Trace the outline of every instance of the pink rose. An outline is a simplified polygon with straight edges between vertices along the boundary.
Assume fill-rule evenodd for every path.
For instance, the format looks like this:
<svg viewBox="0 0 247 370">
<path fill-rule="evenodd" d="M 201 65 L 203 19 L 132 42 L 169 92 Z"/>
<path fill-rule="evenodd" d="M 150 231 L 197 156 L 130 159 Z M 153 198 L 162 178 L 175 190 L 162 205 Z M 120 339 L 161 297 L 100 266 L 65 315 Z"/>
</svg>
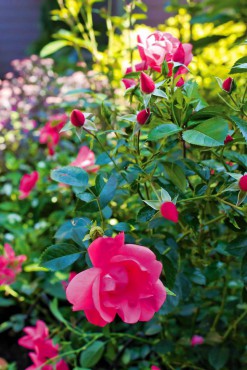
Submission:
<svg viewBox="0 0 247 370">
<path fill-rule="evenodd" d="M 67 119 L 67 115 L 63 114 L 58 114 L 50 117 L 50 119 L 40 131 L 40 133 L 39 142 L 42 144 L 46 144 L 48 148 L 49 154 L 51 156 L 55 154 L 55 148 L 58 144 L 60 139 L 59 131 L 60 133 L 60 131 L 66 123 Z"/>
<path fill-rule="evenodd" d="M 141 125 L 143 125 L 148 122 L 148 121 L 150 117 L 150 109 L 148 108 L 146 109 L 145 109 L 141 111 L 137 114 L 137 122 Z"/>
<path fill-rule="evenodd" d="M 160 208 L 161 215 L 165 218 L 175 223 L 179 222 L 178 221 L 178 212 L 176 206 L 173 202 L 169 201 L 163 202 Z"/>
<path fill-rule="evenodd" d="M 97 172 L 99 168 L 99 166 L 95 165 L 95 156 L 94 152 L 90 150 L 87 146 L 82 146 L 80 149 L 76 159 L 70 164 L 72 166 L 79 167 L 83 169 L 88 172 Z"/>
<path fill-rule="evenodd" d="M 32 327 L 26 326 L 23 330 L 26 334 L 25 336 L 21 337 L 18 341 L 19 345 L 29 349 L 34 349 L 38 341 L 48 339 L 49 335 L 49 330 L 45 323 L 41 320 L 37 320 L 36 325 L 37 326 Z"/>
<path fill-rule="evenodd" d="M 239 181 L 239 187 L 243 192 L 247 192 L 247 174 L 246 174 L 242 176 Z"/>
<path fill-rule="evenodd" d="M 15 281 L 16 276 L 22 269 L 22 265 L 24 261 L 28 258 L 24 255 L 22 255 L 16 256 L 14 251 L 12 247 L 8 244 L 6 243 L 4 246 L 4 255 L 0 257 L 0 285 L 6 284 L 10 285 L 11 284 Z"/>
<path fill-rule="evenodd" d="M 30 193 L 35 186 L 39 178 L 39 175 L 37 171 L 31 172 L 33 173 L 23 175 L 23 176 L 20 181 L 19 191 L 20 191 L 19 199 L 23 199 L 29 196 Z"/>
<path fill-rule="evenodd" d="M 229 142 L 233 141 L 233 139 L 231 135 L 227 135 L 224 141 L 224 144 L 228 144 Z"/>
<path fill-rule="evenodd" d="M 124 244 L 124 233 L 121 233 L 114 238 L 110 237 L 99 237 L 89 246 L 88 251 L 93 267 L 76 275 L 69 284 L 66 292 L 67 298 L 73 306 L 73 311 L 83 310 L 89 322 L 102 327 L 114 320 L 117 313 L 125 323 L 135 323 L 138 321 L 149 321 L 160 308 L 166 299 L 166 292 L 162 283 L 159 279 L 162 268 L 161 262 L 157 261 L 154 253 L 149 249 L 142 246 L 130 244 Z"/>
<path fill-rule="evenodd" d="M 146 74 L 147 73 L 141 72 L 140 79 L 140 88 L 143 93 L 147 94 L 151 94 L 155 89 L 155 84 L 151 77 Z"/>
<path fill-rule="evenodd" d="M 222 89 L 226 92 L 230 94 L 235 90 L 236 86 L 233 78 L 229 77 L 223 81 L 222 85 Z"/>
<path fill-rule="evenodd" d="M 149 67 L 161 73 L 162 64 L 165 60 L 168 62 L 172 61 L 181 63 L 187 66 L 192 59 L 192 44 L 182 44 L 178 39 L 174 37 L 169 33 L 159 31 L 155 31 L 145 38 L 138 35 L 137 39 L 138 41 L 138 48 L 142 61 L 146 62 Z M 185 67 L 183 70 L 181 69 L 179 74 L 186 73 Z"/>
<path fill-rule="evenodd" d="M 162 370 L 160 368 L 154 365 L 152 365 L 151 368 L 151 370 Z"/>
<path fill-rule="evenodd" d="M 86 119 L 84 114 L 80 110 L 74 109 L 71 114 L 70 117 L 71 123 L 76 127 L 82 127 L 84 124 Z"/>
<path fill-rule="evenodd" d="M 26 327 L 22 330 L 28 335 L 26 335 L 18 340 L 18 344 L 26 348 L 34 350 L 34 352 L 30 352 L 29 355 L 33 363 L 33 364 L 25 370 L 37 370 L 42 368 L 44 370 L 54 370 L 54 365 L 50 365 L 41 366 L 48 360 L 58 356 L 59 352 L 59 346 L 57 343 L 56 346 L 50 338 L 49 340 L 49 330 L 45 323 L 41 320 L 36 321 L 36 326 L 32 327 Z M 55 370 L 69 370 L 68 365 L 62 359 L 56 363 Z"/>
<path fill-rule="evenodd" d="M 198 335 L 194 335 L 193 337 L 192 335 L 191 341 L 191 345 L 192 347 L 203 344 L 204 343 L 204 339 L 203 337 Z"/>
</svg>

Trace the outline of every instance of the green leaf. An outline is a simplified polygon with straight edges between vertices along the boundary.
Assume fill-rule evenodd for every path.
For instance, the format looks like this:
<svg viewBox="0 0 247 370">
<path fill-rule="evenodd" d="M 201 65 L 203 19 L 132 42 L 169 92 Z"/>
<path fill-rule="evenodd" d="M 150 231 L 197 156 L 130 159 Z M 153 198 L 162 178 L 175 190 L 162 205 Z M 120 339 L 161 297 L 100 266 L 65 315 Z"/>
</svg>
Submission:
<svg viewBox="0 0 247 370">
<path fill-rule="evenodd" d="M 113 226 L 113 229 L 117 231 L 122 231 L 127 232 L 131 231 L 131 227 L 128 223 L 122 222 L 119 223 Z"/>
<path fill-rule="evenodd" d="M 81 353 L 80 358 L 80 365 L 84 367 L 88 367 L 90 368 L 94 366 L 98 363 L 102 356 L 104 351 L 105 343 L 101 341 L 95 341 L 93 344 L 88 347 Z"/>
<path fill-rule="evenodd" d="M 202 285 L 206 285 L 206 279 L 205 277 L 199 269 L 197 269 L 199 268 L 195 269 L 191 277 L 191 282 L 192 280 L 195 284 Z"/>
<path fill-rule="evenodd" d="M 166 99 L 168 99 L 168 96 L 167 95 L 163 90 L 156 88 L 152 94 L 153 95 L 158 97 L 162 97 Z"/>
<path fill-rule="evenodd" d="M 225 347 L 215 347 L 209 351 L 209 362 L 212 367 L 216 370 L 218 370 L 222 369 L 228 360 L 229 356 L 229 349 Z"/>
<path fill-rule="evenodd" d="M 51 171 L 51 178 L 56 181 L 59 182 L 63 183 L 67 185 L 75 186 L 80 187 L 86 187 L 88 183 L 88 176 L 87 172 L 82 169 L 78 167 L 70 166 L 66 166 L 68 167 L 64 167 L 57 169 Z"/>
<path fill-rule="evenodd" d="M 247 237 L 245 236 L 240 236 L 228 243 L 228 245 L 225 250 L 226 251 L 230 254 L 237 257 L 243 257 L 246 252 L 247 248 Z"/>
<path fill-rule="evenodd" d="M 177 271 L 177 267 L 176 267 L 174 262 L 171 261 L 171 259 L 164 255 L 163 257 L 162 255 L 162 261 L 163 267 L 165 274 L 165 281 L 166 289 L 172 289 L 174 286 L 176 278 Z"/>
<path fill-rule="evenodd" d="M 155 210 L 160 210 L 160 201 L 146 200 L 143 201 L 149 206 Z"/>
<path fill-rule="evenodd" d="M 247 72 L 247 57 L 245 56 L 237 60 L 233 66 L 230 71 L 230 74 L 241 73 Z"/>
<path fill-rule="evenodd" d="M 218 117 L 213 117 L 198 125 L 193 129 L 188 130 L 183 133 L 183 139 L 187 142 L 191 144 L 202 146 L 215 147 L 223 145 L 228 132 L 228 122 L 222 118 Z"/>
<path fill-rule="evenodd" d="M 75 240 L 72 238 L 76 235 L 74 234 L 80 235 L 81 239 L 85 236 L 88 231 L 88 226 L 91 222 L 88 218 L 84 217 L 80 217 L 82 218 L 75 218 L 64 223 L 57 231 L 55 235 L 56 240 L 57 239 L 70 239 Z"/>
<path fill-rule="evenodd" d="M 55 244 L 47 248 L 43 253 L 41 257 L 41 266 L 45 267 L 51 270 L 55 271 L 59 270 L 64 269 L 69 266 L 73 263 L 80 257 L 82 253 L 79 249 L 79 248 L 74 245 L 65 243 L 61 243 L 59 244 Z"/>
<path fill-rule="evenodd" d="M 141 72 L 131 72 L 126 74 L 125 74 L 123 78 L 131 79 L 134 78 L 139 78 Z"/>
<path fill-rule="evenodd" d="M 148 140 L 153 141 L 155 141 L 159 139 L 163 139 L 163 138 L 177 133 L 183 130 L 178 126 L 174 124 L 170 123 L 166 123 L 168 124 L 162 124 L 158 126 L 151 130 L 148 136 Z"/>
<path fill-rule="evenodd" d="M 228 159 L 233 162 L 235 162 L 239 164 L 246 169 L 247 169 L 247 155 L 245 154 L 241 154 L 237 152 L 231 151 L 227 151 L 225 150 L 223 155 Z"/>
<path fill-rule="evenodd" d="M 247 253 L 246 253 L 243 258 L 241 266 L 241 274 L 245 285 L 247 285 Z"/>
<path fill-rule="evenodd" d="M 166 162 L 165 167 L 165 169 L 172 183 L 176 186 L 183 192 L 185 191 L 187 186 L 187 182 L 185 174 L 183 170 L 180 166 L 175 163 L 172 163 Z"/>
<path fill-rule="evenodd" d="M 116 177 L 113 175 L 112 175 L 107 182 L 103 188 L 99 196 L 99 202 L 101 209 L 105 208 L 110 201 L 112 200 L 115 194 L 117 187 L 118 183 Z"/>
<path fill-rule="evenodd" d="M 145 206 L 147 207 L 143 207 L 139 212 L 137 218 L 139 222 L 146 222 L 152 219 L 152 218 L 157 212 L 156 210 L 149 208 L 151 207 Z"/>
<path fill-rule="evenodd" d="M 230 118 L 236 125 L 239 129 L 246 141 L 247 141 L 247 121 L 244 120 L 236 116 L 230 116 Z"/>
<path fill-rule="evenodd" d="M 43 58 L 44 58 L 54 53 L 62 48 L 66 46 L 70 46 L 71 44 L 71 42 L 64 40 L 56 40 L 58 41 L 53 41 L 44 46 L 40 52 L 40 57 Z"/>
<path fill-rule="evenodd" d="M 207 106 L 192 114 L 190 121 L 203 120 L 204 120 L 217 116 L 225 116 L 224 109 L 223 110 L 222 106 Z"/>
<path fill-rule="evenodd" d="M 50 303 L 49 307 L 52 313 L 57 320 L 61 322 L 65 323 L 67 322 L 60 312 L 58 308 L 58 301 L 56 298 Z"/>
</svg>

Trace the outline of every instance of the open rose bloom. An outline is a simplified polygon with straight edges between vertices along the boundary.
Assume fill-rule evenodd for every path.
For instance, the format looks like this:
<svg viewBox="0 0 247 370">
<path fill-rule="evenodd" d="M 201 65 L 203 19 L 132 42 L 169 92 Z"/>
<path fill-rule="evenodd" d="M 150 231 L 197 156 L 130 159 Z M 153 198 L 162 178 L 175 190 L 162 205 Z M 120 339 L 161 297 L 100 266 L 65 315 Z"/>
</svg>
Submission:
<svg viewBox="0 0 247 370">
<path fill-rule="evenodd" d="M 171 35 L 170 33 L 158 31 L 155 31 L 145 38 L 144 36 L 138 34 L 138 48 L 140 56 L 143 62 L 152 69 L 160 73 L 162 69 L 162 64 L 165 60 L 169 64 L 173 62 L 178 62 L 187 66 L 191 61 L 193 56 L 192 53 L 192 45 L 187 43 L 183 44 L 176 38 Z M 187 71 L 185 67 L 180 67 L 175 76 L 185 73 Z"/>
<path fill-rule="evenodd" d="M 79 167 L 83 169 L 87 172 L 97 172 L 99 168 L 99 166 L 95 165 L 95 156 L 94 152 L 90 150 L 87 146 L 82 146 L 80 149 L 76 159 L 70 164 L 72 166 Z"/>
<path fill-rule="evenodd" d="M 4 246 L 4 255 L 0 256 L 0 285 L 6 284 L 8 285 L 12 284 L 15 280 L 16 279 L 16 275 L 21 272 L 23 263 L 28 258 L 24 255 L 22 255 L 16 256 L 14 251 L 12 247 L 8 244 L 6 243 Z"/>
<path fill-rule="evenodd" d="M 102 237 L 98 238 L 89 246 L 88 251 L 93 267 L 78 274 L 70 282 L 66 291 L 67 298 L 73 305 L 73 311 L 84 310 L 87 318 L 91 323 L 102 327 L 114 320 L 117 313 L 124 322 L 132 324 L 141 321 L 149 321 L 160 308 L 166 299 L 166 293 L 165 288 L 159 278 L 162 268 L 162 264 L 156 260 L 155 254 L 149 249 L 142 246 L 124 243 L 124 233 L 121 233 L 114 238 L 108 237 Z"/>
</svg>

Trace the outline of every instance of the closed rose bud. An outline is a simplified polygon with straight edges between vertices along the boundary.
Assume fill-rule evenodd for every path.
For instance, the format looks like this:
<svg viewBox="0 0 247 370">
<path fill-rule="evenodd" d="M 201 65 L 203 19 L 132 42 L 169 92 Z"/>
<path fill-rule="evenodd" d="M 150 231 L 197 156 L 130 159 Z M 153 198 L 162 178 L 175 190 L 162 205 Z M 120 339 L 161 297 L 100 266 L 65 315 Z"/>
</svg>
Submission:
<svg viewBox="0 0 247 370">
<path fill-rule="evenodd" d="M 151 77 L 146 74 L 143 72 L 141 72 L 140 79 L 140 87 L 142 92 L 146 94 L 151 94 L 155 89 L 155 84 Z"/>
<path fill-rule="evenodd" d="M 85 122 L 85 118 L 84 114 L 80 111 L 76 109 L 74 109 L 71 114 L 70 119 L 72 124 L 77 127 L 81 127 L 83 126 Z"/>
<path fill-rule="evenodd" d="M 224 141 L 224 144 L 226 144 L 234 140 L 233 139 L 230 135 L 227 135 Z"/>
<path fill-rule="evenodd" d="M 160 208 L 161 215 L 165 218 L 173 222 L 177 223 L 178 221 L 178 212 L 176 206 L 173 202 L 168 201 L 163 203 Z"/>
<path fill-rule="evenodd" d="M 145 109 L 141 111 L 137 114 L 137 121 L 140 125 L 144 125 L 149 120 L 150 114 L 150 109 L 148 108 L 146 109 Z"/>
<path fill-rule="evenodd" d="M 235 88 L 235 84 L 233 78 L 229 77 L 227 79 L 223 81 L 222 85 L 222 89 L 228 93 L 231 94 L 231 93 Z"/>
<path fill-rule="evenodd" d="M 239 186 L 242 191 L 247 192 L 247 174 L 243 176 L 242 176 L 239 181 Z"/>
<path fill-rule="evenodd" d="M 192 347 L 203 344 L 204 343 L 204 339 L 203 337 L 198 335 L 194 335 L 191 339 L 191 345 Z"/>
</svg>

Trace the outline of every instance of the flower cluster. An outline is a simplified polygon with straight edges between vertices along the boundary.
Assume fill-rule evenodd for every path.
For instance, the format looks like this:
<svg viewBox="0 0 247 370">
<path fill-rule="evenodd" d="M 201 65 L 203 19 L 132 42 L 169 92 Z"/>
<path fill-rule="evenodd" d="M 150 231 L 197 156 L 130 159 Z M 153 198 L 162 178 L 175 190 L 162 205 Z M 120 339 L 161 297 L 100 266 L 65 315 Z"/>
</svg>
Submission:
<svg viewBox="0 0 247 370">
<path fill-rule="evenodd" d="M 41 320 L 37 320 L 35 327 L 26 327 L 22 330 L 27 334 L 18 340 L 18 344 L 26 348 L 35 351 L 28 353 L 33 363 L 33 364 L 25 370 L 34 370 L 38 369 L 42 367 L 43 370 L 54 370 L 54 366 L 49 364 L 42 366 L 44 364 L 50 359 L 57 357 L 59 352 L 59 346 L 57 343 L 56 346 L 50 338 L 49 340 L 49 331 L 47 325 Z M 57 370 L 69 370 L 68 366 L 65 361 L 61 359 L 62 360 L 56 361 L 55 368 Z"/>
<path fill-rule="evenodd" d="M 141 78 L 140 82 L 141 86 L 141 91 L 147 94 L 153 93 L 155 87 L 154 83 L 150 77 L 142 71 L 148 70 L 150 68 L 154 71 L 161 73 L 164 61 L 166 64 L 166 73 L 167 77 L 171 77 L 174 73 L 174 77 L 176 80 L 176 86 L 181 87 L 184 83 L 184 79 L 180 76 L 187 73 L 187 67 L 191 61 L 193 56 L 192 51 L 192 45 L 188 43 L 183 44 L 176 38 L 167 32 L 155 31 L 145 38 L 141 35 L 137 36 L 138 44 L 138 49 L 142 62 L 135 65 L 135 72 L 141 71 Z M 136 85 L 135 79 L 129 78 L 124 78 L 122 81 L 127 89 Z M 128 67 L 125 74 L 127 75 L 133 71 L 132 67 Z"/>
<path fill-rule="evenodd" d="M 104 326 L 108 323 L 112 322 L 117 313 L 125 323 L 135 323 L 139 321 L 149 321 L 160 308 L 166 299 L 166 292 L 162 283 L 159 279 L 162 268 L 161 262 L 157 261 L 154 253 L 149 249 L 142 246 L 124 243 L 124 233 L 121 233 L 114 238 L 108 237 L 99 237 L 89 246 L 88 251 L 93 267 L 78 274 L 71 281 L 66 290 L 67 299 L 73 304 L 73 311 L 83 310 L 89 322 L 95 325 Z"/>
<path fill-rule="evenodd" d="M 8 244 L 6 243 L 4 246 L 4 255 L 0 256 L 0 285 L 6 284 L 9 285 L 13 283 L 15 281 L 16 275 L 22 271 L 22 263 L 26 261 L 27 257 L 23 255 L 16 256 L 14 251 L 12 247 Z"/>
</svg>

